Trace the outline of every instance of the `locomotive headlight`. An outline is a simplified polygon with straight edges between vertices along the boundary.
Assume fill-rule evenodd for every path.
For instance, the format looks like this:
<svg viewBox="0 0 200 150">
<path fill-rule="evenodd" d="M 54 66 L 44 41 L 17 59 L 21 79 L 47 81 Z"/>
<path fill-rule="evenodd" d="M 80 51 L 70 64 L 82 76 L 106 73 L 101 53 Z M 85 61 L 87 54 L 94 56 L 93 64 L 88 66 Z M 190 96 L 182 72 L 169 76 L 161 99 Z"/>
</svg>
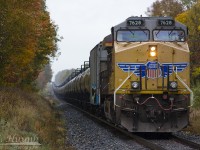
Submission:
<svg viewBox="0 0 200 150">
<path fill-rule="evenodd" d="M 154 57 L 155 55 L 156 57 L 156 52 L 150 52 L 150 56 Z"/>
<path fill-rule="evenodd" d="M 134 82 L 131 82 L 131 85 L 134 90 L 140 90 L 140 82 L 136 81 L 132 81 Z"/>
<path fill-rule="evenodd" d="M 177 82 L 171 82 L 170 85 L 170 87 L 174 89 L 177 88 Z"/>
<path fill-rule="evenodd" d="M 150 52 L 150 56 L 153 57 L 155 57 L 157 54 L 157 46 L 150 46 L 149 48 Z"/>
<path fill-rule="evenodd" d="M 137 82 L 133 82 L 132 85 L 133 88 L 136 89 L 139 87 L 139 83 Z"/>
<path fill-rule="evenodd" d="M 178 85 L 179 84 L 175 81 L 170 81 L 169 84 L 169 89 L 172 91 L 177 91 Z"/>
<path fill-rule="evenodd" d="M 156 46 L 151 46 L 150 49 L 152 51 L 156 51 Z"/>
</svg>

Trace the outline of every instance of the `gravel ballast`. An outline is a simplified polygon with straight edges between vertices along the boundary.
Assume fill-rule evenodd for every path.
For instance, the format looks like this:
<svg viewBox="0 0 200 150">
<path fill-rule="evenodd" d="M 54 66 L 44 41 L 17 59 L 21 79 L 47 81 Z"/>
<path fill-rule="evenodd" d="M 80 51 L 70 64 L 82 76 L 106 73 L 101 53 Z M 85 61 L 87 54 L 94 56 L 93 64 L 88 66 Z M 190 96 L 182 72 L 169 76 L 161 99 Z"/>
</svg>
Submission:
<svg viewBox="0 0 200 150">
<path fill-rule="evenodd" d="M 182 131 L 179 132 L 177 132 L 173 134 L 179 137 L 183 138 L 187 140 L 189 140 L 196 143 L 200 144 L 200 135 L 195 135 L 191 133 Z"/>
<path fill-rule="evenodd" d="M 132 149 L 137 150 L 143 150 L 147 149 L 135 142 L 131 139 L 122 135 L 117 134 L 117 135 L 110 130 L 106 128 L 87 117 L 82 113 L 74 109 L 69 106 L 65 106 L 65 110 L 64 115 L 66 119 L 67 123 L 67 129 L 68 133 L 67 138 L 68 136 L 68 141 L 72 146 L 78 150 L 88 150 L 92 149 L 103 150 L 128 150 Z"/>
<path fill-rule="evenodd" d="M 92 119 L 81 112 L 64 103 L 63 103 L 58 107 L 63 110 L 64 114 L 64 118 L 66 123 L 67 133 L 67 142 L 73 147 L 78 150 L 123 150 L 145 150 L 147 149 L 130 138 L 115 130 L 113 130 L 107 126 Z M 183 145 L 174 141 L 170 140 L 165 140 L 157 138 L 158 139 L 150 140 L 150 141 L 159 145 L 166 149 L 175 150 L 192 150 L 192 148 Z M 187 132 L 178 132 L 173 134 L 177 135 L 179 137 L 198 143 L 200 143 L 200 136 L 195 135 L 186 133 Z"/>
</svg>

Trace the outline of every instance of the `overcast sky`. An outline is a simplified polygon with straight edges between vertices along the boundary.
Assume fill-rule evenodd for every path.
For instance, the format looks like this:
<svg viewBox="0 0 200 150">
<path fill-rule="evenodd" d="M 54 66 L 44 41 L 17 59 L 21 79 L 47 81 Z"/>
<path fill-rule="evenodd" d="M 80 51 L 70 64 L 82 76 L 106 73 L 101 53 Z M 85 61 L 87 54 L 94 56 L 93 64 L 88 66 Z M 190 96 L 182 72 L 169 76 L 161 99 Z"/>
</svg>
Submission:
<svg viewBox="0 0 200 150">
<path fill-rule="evenodd" d="M 51 18 L 59 28 L 59 35 L 65 37 L 59 44 L 59 50 L 61 54 L 58 58 L 58 60 L 54 60 L 52 64 L 52 68 L 54 75 L 58 72 L 65 69 L 78 68 L 82 65 L 84 61 L 88 61 L 89 57 L 90 50 L 103 39 L 106 35 L 110 34 L 111 27 L 116 25 L 122 22 L 126 19 L 131 16 L 146 16 L 145 13 L 148 7 L 152 5 L 155 0 L 46 0 L 48 9 L 50 13 Z"/>
</svg>

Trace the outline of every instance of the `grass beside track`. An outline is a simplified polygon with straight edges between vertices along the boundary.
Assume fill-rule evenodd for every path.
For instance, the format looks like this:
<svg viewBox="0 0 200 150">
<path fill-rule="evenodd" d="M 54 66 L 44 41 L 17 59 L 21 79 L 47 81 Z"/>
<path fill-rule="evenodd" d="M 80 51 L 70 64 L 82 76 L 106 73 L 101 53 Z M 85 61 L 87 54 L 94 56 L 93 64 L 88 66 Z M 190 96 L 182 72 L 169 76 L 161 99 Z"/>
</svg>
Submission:
<svg viewBox="0 0 200 150">
<path fill-rule="evenodd" d="M 186 132 L 198 135 L 200 135 L 200 109 L 194 108 L 192 108 L 190 112 L 190 125 L 186 128 L 182 130 L 185 131 L 186 131 Z"/>
<path fill-rule="evenodd" d="M 185 129 L 184 130 L 192 133 L 200 135 L 200 109 L 191 109 L 190 118 L 190 126 L 189 126 Z"/>
<path fill-rule="evenodd" d="M 60 150 L 71 149 L 70 146 L 65 145 L 66 133 L 61 113 L 57 110 L 53 109 L 48 101 L 40 96 L 36 93 L 15 88 L 0 88 L 0 145 L 0 149 L 10 150 L 17 149 L 23 150 L 29 148 L 41 150 Z M 25 142 L 33 142 L 40 143 L 42 146 L 30 146 L 18 145 L 19 143 L 23 143 Z M 18 144 L 14 146 L 12 145 L 4 145 L 7 144 L 11 144 L 16 143 Z"/>
</svg>

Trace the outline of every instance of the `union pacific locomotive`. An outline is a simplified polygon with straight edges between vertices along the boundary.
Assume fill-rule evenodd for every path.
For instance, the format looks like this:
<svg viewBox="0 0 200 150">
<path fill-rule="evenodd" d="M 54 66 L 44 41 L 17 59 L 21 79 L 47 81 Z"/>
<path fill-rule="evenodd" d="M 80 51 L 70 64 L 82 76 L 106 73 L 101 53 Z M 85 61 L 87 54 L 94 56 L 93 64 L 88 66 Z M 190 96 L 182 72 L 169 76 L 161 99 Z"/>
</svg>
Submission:
<svg viewBox="0 0 200 150">
<path fill-rule="evenodd" d="M 111 28 L 111 34 L 107 36 L 91 50 L 89 60 L 82 65 L 80 69 L 75 70 L 61 85 L 53 85 L 54 92 L 59 97 L 63 97 L 69 102 L 80 106 L 84 109 L 89 110 L 96 114 L 117 125 L 126 129 L 131 132 L 175 132 L 180 130 L 187 126 L 189 121 L 189 108 L 192 97 L 192 92 L 190 88 L 190 54 L 187 42 L 188 35 L 188 31 L 186 26 L 174 20 L 170 17 L 130 17 L 123 22 Z"/>
</svg>

